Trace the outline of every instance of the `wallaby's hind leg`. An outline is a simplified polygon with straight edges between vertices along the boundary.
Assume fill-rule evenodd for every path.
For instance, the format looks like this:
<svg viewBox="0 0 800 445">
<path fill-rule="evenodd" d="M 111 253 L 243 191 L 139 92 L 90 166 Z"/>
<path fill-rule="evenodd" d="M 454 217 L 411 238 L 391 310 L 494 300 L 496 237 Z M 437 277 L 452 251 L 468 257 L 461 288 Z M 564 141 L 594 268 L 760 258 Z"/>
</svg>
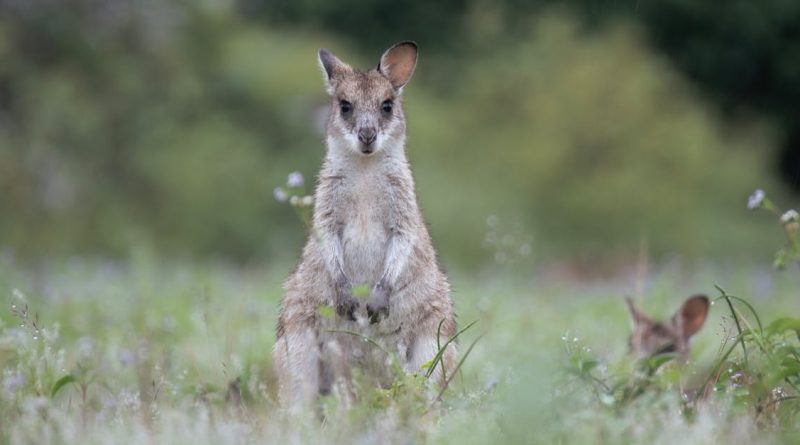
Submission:
<svg viewBox="0 0 800 445">
<path fill-rule="evenodd" d="M 310 326 L 306 326 L 299 329 L 288 330 L 277 340 L 273 352 L 273 360 L 276 368 L 279 384 L 278 392 L 280 404 L 291 411 L 300 411 L 311 404 L 315 399 L 319 390 L 320 366 L 319 348 L 315 330 Z"/>
<path fill-rule="evenodd" d="M 434 358 L 438 352 L 438 348 L 436 334 L 431 335 L 424 335 L 418 336 L 408 350 L 407 360 L 405 366 L 405 371 L 411 373 L 420 371 L 420 367 Z M 438 363 L 431 376 L 431 381 L 435 382 L 440 385 L 445 385 L 445 378 L 449 378 L 453 370 L 456 351 L 456 347 L 455 343 L 451 343 L 445 350 L 442 356 L 442 361 Z M 444 337 L 438 340 L 442 347 L 447 342 L 448 338 Z"/>
</svg>

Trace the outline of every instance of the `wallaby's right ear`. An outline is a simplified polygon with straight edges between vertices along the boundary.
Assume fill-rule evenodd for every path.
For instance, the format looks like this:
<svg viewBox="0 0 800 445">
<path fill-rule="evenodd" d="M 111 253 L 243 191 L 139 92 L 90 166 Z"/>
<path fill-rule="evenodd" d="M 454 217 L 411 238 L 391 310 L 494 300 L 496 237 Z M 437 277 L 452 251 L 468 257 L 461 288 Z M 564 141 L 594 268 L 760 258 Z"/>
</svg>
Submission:
<svg viewBox="0 0 800 445">
<path fill-rule="evenodd" d="M 412 76 L 417 62 L 418 48 L 416 43 L 411 41 L 405 41 L 394 45 L 383 54 L 380 60 L 377 68 L 380 73 L 387 77 L 395 90 L 401 91 L 404 85 L 406 85 Z"/>
<path fill-rule="evenodd" d="M 707 317 L 710 304 L 708 297 L 704 295 L 696 295 L 687 299 L 673 317 L 672 320 L 673 325 L 679 328 L 681 334 L 687 340 L 701 329 Z"/>
<path fill-rule="evenodd" d="M 326 49 L 320 49 L 318 55 L 319 63 L 323 72 L 325 80 L 325 84 L 327 92 L 332 95 L 334 93 L 335 85 L 337 78 L 347 71 L 350 68 L 332 53 Z"/>
</svg>

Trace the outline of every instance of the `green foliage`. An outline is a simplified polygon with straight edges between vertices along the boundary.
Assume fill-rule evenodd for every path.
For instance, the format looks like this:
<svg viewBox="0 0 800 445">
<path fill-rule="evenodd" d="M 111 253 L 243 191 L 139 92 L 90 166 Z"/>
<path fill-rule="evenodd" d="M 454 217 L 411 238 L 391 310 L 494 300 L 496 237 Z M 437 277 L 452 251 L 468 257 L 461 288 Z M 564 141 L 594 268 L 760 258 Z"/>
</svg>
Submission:
<svg viewBox="0 0 800 445">
<path fill-rule="evenodd" d="M 621 415 L 625 415 L 626 409 L 642 409 L 637 403 L 639 399 L 661 394 L 679 392 L 680 410 L 688 420 L 694 419 L 696 410 L 705 409 L 716 398 L 730 404 L 731 409 L 748 413 L 757 423 L 777 428 L 795 428 L 800 416 L 800 319 L 786 317 L 778 318 L 763 329 L 757 312 L 747 301 L 733 296 L 718 288 L 722 295 L 714 301 L 726 301 L 734 325 L 725 328 L 726 336 L 714 365 L 705 372 L 705 380 L 699 387 L 687 389 L 683 383 L 686 367 L 674 363 L 675 354 L 661 354 L 639 360 L 632 369 L 615 376 L 596 371 L 600 362 L 586 349 L 564 337 L 568 359 L 567 373 L 592 389 L 597 398 L 597 406 L 608 408 Z M 753 320 L 741 312 L 740 307 L 746 307 Z M 736 329 L 732 337 L 727 331 Z"/>
<path fill-rule="evenodd" d="M 338 33 L 356 46 L 374 51 L 380 51 L 393 42 L 407 40 L 411 36 L 423 45 L 456 48 L 461 37 L 463 18 L 473 1 L 444 0 L 435 2 L 411 1 L 400 5 L 387 1 L 346 0 L 338 2 L 329 2 L 322 0 L 278 0 L 272 1 L 242 0 L 238 2 L 247 16 L 274 25 L 290 23 L 313 29 L 323 29 L 329 32 Z"/>
<path fill-rule="evenodd" d="M 55 398 L 59 391 L 66 386 L 71 383 L 75 383 L 77 380 L 72 374 L 67 374 L 57 380 L 54 384 L 50 392 L 51 398 Z"/>
<path fill-rule="evenodd" d="M 570 18 L 551 14 L 534 23 L 531 34 L 481 60 L 470 59 L 458 74 L 458 90 L 435 108 L 413 96 L 407 101 L 412 129 L 441 149 L 420 155 L 411 146 L 412 157 L 435 156 L 437 166 L 446 163 L 452 167 L 435 175 L 417 172 L 425 205 L 428 189 L 455 190 L 455 183 L 466 197 L 441 200 L 428 199 L 426 209 L 433 221 L 446 221 L 435 235 L 450 247 L 484 222 L 482 218 L 468 216 L 489 210 L 511 220 L 516 218 L 533 232 L 534 251 L 558 249 L 585 254 L 606 254 L 612 250 L 634 250 L 644 238 L 656 253 L 675 251 L 686 254 L 731 253 L 732 244 L 726 241 L 735 232 L 740 243 L 735 248 L 763 249 L 752 224 L 740 218 L 738 200 L 748 192 L 746 185 L 765 178 L 765 169 L 754 148 L 769 143 L 757 129 L 732 131 L 715 120 L 681 79 L 639 43 L 636 30 L 621 26 L 587 37 Z M 440 125 L 436 116 L 454 112 L 451 127 Z M 472 181 L 458 183 L 463 176 Z"/>
<path fill-rule="evenodd" d="M 748 206 L 751 210 L 762 209 L 772 213 L 777 219 L 784 232 L 786 239 L 785 245 L 775 253 L 773 264 L 777 269 L 785 269 L 788 264 L 795 263 L 800 267 L 800 214 L 794 209 L 783 211 L 770 200 L 761 189 L 756 189 L 748 200 Z"/>
<path fill-rule="evenodd" d="M 354 0 L 332 3 L 318 0 L 288 1 L 239 0 L 243 10 L 256 19 L 275 25 L 290 22 L 336 34 L 362 50 L 377 51 L 390 42 L 411 37 L 420 41 L 424 47 L 444 52 L 458 52 L 461 58 L 476 50 L 491 51 L 515 41 L 530 28 L 530 19 L 556 7 L 580 17 L 583 30 L 600 30 L 609 23 L 625 21 L 639 25 L 652 45 L 667 57 L 674 66 L 705 93 L 734 120 L 754 111 L 763 113 L 773 119 L 781 129 L 782 152 L 775 162 L 786 184 L 797 190 L 800 171 L 800 132 L 797 125 L 800 114 L 800 64 L 797 28 L 800 23 L 800 7 L 796 1 L 767 0 L 756 3 L 749 0 L 731 0 L 724 8 L 714 1 L 680 0 L 642 1 L 550 0 L 517 0 L 446 2 L 408 1 L 400 8 L 387 1 Z"/>
<path fill-rule="evenodd" d="M 303 117 L 311 115 L 317 100 L 306 91 L 320 82 L 313 58 L 316 45 L 294 38 L 291 44 L 265 31 L 242 25 L 229 13 L 179 4 L 159 6 L 153 13 L 165 20 L 182 16 L 180 26 L 140 16 L 146 6 L 128 5 L 134 11 L 119 18 L 133 23 L 119 23 L 85 11 L 67 15 L 64 7 L 55 4 L 17 15 L 5 15 L 0 21 L 6 59 L 0 78 L 8 94 L 2 110 L 8 118 L 0 128 L 1 206 L 11 211 L 0 222 L 3 244 L 14 246 L 21 254 L 96 249 L 124 254 L 133 245 L 149 243 L 164 251 L 244 258 L 276 249 L 301 238 L 269 195 L 288 165 L 304 159 L 310 174 L 321 153 L 319 140 Z M 29 51 L 28 44 L 52 49 L 58 57 L 41 60 L 41 51 Z M 65 20 L 61 27 L 52 28 L 42 17 L 50 13 Z M 274 237 L 265 240 L 265 227 Z M 69 38 L 75 45 L 62 47 Z"/>
<path fill-rule="evenodd" d="M 755 3 L 745 0 L 728 1 L 723 9 L 713 1 L 667 0 L 656 2 L 648 2 L 637 9 L 636 15 L 643 23 L 656 47 L 667 55 L 677 67 L 706 91 L 730 114 L 737 115 L 744 109 L 761 111 L 775 120 L 782 130 L 781 153 L 776 162 L 785 182 L 796 190 L 800 187 L 800 135 L 797 124 L 800 114 L 800 42 L 798 31 L 800 24 L 800 3 L 781 0 L 766 0 Z"/>
<path fill-rule="evenodd" d="M 151 13 L 140 3 L 126 4 L 129 12 L 106 16 L 88 6 L 91 0 L 72 0 L 25 10 L 10 6 L 0 18 L 3 64 L 0 74 L 0 206 L 0 244 L 25 257 L 93 252 L 122 257 L 140 248 L 173 256 L 226 257 L 238 260 L 295 258 L 305 233 L 272 195 L 289 171 L 300 170 L 309 179 L 318 170 L 323 149 L 319 130 L 326 100 L 314 54 L 323 45 L 362 68 L 373 66 L 380 52 L 366 59 L 353 56 L 355 46 L 281 27 L 264 28 L 243 18 L 235 8 L 182 2 L 160 5 Z M 534 22 L 524 16 L 513 38 L 489 51 L 480 50 L 482 36 L 492 34 L 491 10 L 473 17 L 475 34 L 456 54 L 423 50 L 416 77 L 406 90 L 410 157 L 413 163 L 420 201 L 445 264 L 478 267 L 487 262 L 483 240 L 490 214 L 526 245 L 521 260 L 539 259 L 545 255 L 627 255 L 645 240 L 655 254 L 734 255 L 760 248 L 759 223 L 738 218 L 735 202 L 756 184 L 771 186 L 765 155 L 773 152 L 771 139 L 758 124 L 725 126 L 670 67 L 643 44 L 641 32 L 625 24 L 600 25 L 588 34 L 571 15 L 541 14 Z M 295 210 L 307 221 L 311 207 L 302 200 L 311 190 L 311 181 L 298 194 Z M 503 257 L 515 256 L 520 247 L 498 235 Z M 741 243 L 728 242 L 733 232 Z"/>
<path fill-rule="evenodd" d="M 747 368 L 730 319 L 720 337 L 716 319 L 697 335 L 692 362 L 680 369 L 659 356 L 633 367 L 624 357 L 624 341 L 628 327 L 621 297 L 625 284 L 591 288 L 576 282 L 549 287 L 537 278 L 535 288 L 500 275 L 496 280 L 451 270 L 461 320 L 476 320 L 485 337 L 471 328 L 459 336 L 459 355 L 463 360 L 457 372 L 448 372 L 449 388 L 442 394 L 426 380 L 427 368 L 408 375 L 399 368 L 392 384 L 384 388 L 357 386 L 356 398 L 334 391 L 307 420 L 287 417 L 276 405 L 276 382 L 269 356 L 286 267 L 236 269 L 224 264 L 170 263 L 143 255 L 134 262 L 122 263 L 80 259 L 47 263 L 40 271 L 0 258 L 0 289 L 33 289 L 26 295 L 18 291 L 0 312 L 0 442 L 41 443 L 56 433 L 61 443 L 149 443 L 153 442 L 232 443 L 253 440 L 341 443 L 375 439 L 424 443 L 488 443 L 501 438 L 510 443 L 553 442 L 649 443 L 669 428 L 671 438 L 693 443 L 789 443 L 797 424 L 795 392 L 785 379 L 797 385 L 796 280 L 787 274 L 775 275 L 768 293 L 758 304 L 760 318 L 777 320 L 763 325 L 763 336 L 753 315 L 733 297 L 749 352 Z M 690 275 L 669 268 L 653 275 L 652 292 L 661 302 L 674 302 L 673 296 L 723 273 L 707 265 Z M 681 389 L 699 388 L 718 362 L 722 373 L 708 384 L 709 397 L 696 405 L 681 398 Z M 564 374 L 564 353 L 558 338 L 565 327 L 574 327 L 584 340 L 568 339 L 576 355 Z M 749 289 L 763 280 L 763 270 L 740 268 L 734 274 L 742 278 L 741 287 Z M 723 353 L 734 347 L 725 359 L 714 354 L 720 338 L 728 339 Z M 782 393 L 762 398 L 772 388 L 781 388 Z M 755 416 L 759 402 L 764 410 Z"/>
</svg>

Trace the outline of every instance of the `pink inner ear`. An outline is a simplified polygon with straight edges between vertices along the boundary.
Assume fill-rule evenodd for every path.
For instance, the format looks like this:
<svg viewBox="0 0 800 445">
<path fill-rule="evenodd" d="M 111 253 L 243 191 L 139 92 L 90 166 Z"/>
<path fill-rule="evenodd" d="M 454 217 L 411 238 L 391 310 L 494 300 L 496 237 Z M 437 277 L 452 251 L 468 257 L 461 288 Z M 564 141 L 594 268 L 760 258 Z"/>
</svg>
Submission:
<svg viewBox="0 0 800 445">
<path fill-rule="evenodd" d="M 383 57 L 381 61 L 380 68 L 381 72 L 386 75 L 395 88 L 401 87 L 407 83 L 413 73 L 416 63 L 416 57 L 417 51 L 415 46 L 411 44 L 401 44 L 389 50 Z"/>
<path fill-rule="evenodd" d="M 680 310 L 679 315 L 682 321 L 681 325 L 684 336 L 688 338 L 693 335 L 701 329 L 707 316 L 709 307 L 709 301 L 707 297 L 702 295 L 690 297 L 683 305 Z"/>
</svg>

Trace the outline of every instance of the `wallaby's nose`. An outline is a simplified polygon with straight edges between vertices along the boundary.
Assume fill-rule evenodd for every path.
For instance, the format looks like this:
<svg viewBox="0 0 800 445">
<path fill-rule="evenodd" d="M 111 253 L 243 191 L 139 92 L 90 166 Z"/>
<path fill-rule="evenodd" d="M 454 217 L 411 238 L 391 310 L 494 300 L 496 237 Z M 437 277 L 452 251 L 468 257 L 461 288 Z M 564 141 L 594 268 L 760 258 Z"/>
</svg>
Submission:
<svg viewBox="0 0 800 445">
<path fill-rule="evenodd" d="M 358 137 L 361 142 L 367 146 L 371 144 L 375 141 L 377 134 L 376 129 L 372 127 L 365 127 L 358 130 Z"/>
</svg>

